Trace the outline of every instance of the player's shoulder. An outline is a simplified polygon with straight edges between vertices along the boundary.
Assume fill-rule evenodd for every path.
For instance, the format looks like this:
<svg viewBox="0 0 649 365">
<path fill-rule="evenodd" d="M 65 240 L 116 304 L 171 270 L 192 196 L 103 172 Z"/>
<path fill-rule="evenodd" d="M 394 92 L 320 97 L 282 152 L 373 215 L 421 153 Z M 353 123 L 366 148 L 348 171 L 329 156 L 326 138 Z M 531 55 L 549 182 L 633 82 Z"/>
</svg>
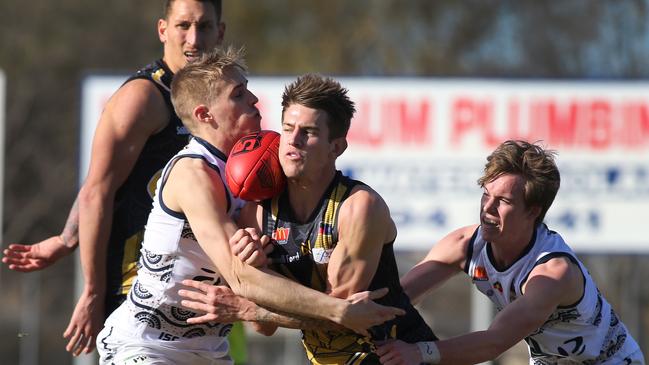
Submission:
<svg viewBox="0 0 649 365">
<path fill-rule="evenodd" d="M 170 168 L 169 176 L 166 185 L 174 189 L 178 189 L 189 195 L 196 194 L 200 191 L 204 192 L 211 191 L 225 191 L 224 184 L 218 171 L 211 166 L 207 161 L 202 158 L 191 156 L 185 156 L 177 159 Z"/>
<path fill-rule="evenodd" d="M 105 107 L 104 113 L 109 113 L 116 122 L 126 124 L 134 124 L 141 128 L 155 132 L 163 128 L 169 123 L 171 110 L 167 105 L 163 96 L 153 83 L 144 79 L 135 79 L 126 83 L 117 90 L 111 97 Z"/>
<path fill-rule="evenodd" d="M 121 100 L 142 103 L 143 107 L 151 106 L 156 107 L 165 104 L 165 100 L 161 92 L 152 81 L 145 79 L 133 79 L 122 85 L 115 93 L 112 98 L 117 97 Z"/>
<path fill-rule="evenodd" d="M 448 248 L 453 247 L 465 253 L 467 247 L 471 242 L 479 226 L 480 225 L 474 224 L 458 228 L 450 232 L 440 240 L 438 244 L 443 247 L 447 247 Z"/>
<path fill-rule="evenodd" d="M 388 210 L 388 207 L 381 195 L 369 186 L 365 184 L 356 184 L 351 189 L 349 197 L 343 202 L 341 209 L 367 209 L 371 210 L 382 209 Z"/>
</svg>

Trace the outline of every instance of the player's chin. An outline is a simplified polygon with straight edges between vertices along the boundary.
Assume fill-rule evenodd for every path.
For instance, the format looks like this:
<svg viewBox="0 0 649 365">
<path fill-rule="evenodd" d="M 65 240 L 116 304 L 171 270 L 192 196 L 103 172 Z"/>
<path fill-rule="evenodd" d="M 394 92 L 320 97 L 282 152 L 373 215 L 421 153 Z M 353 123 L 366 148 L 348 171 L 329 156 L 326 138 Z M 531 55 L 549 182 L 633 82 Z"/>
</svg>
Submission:
<svg viewBox="0 0 649 365">
<path fill-rule="evenodd" d="M 482 224 L 480 228 L 481 232 L 480 232 L 483 238 L 484 239 L 488 241 L 492 241 L 500 235 L 500 231 L 497 226 L 491 226 Z"/>
<path fill-rule="evenodd" d="M 301 175 L 301 169 L 299 169 L 294 163 L 288 162 L 290 163 L 281 163 L 282 169 L 287 179 L 295 179 L 300 177 Z"/>
<path fill-rule="evenodd" d="M 261 122 L 262 118 L 260 114 L 259 113 L 255 113 L 250 115 L 246 118 L 248 123 L 246 124 L 250 126 L 250 133 L 259 132 L 261 129 Z"/>
</svg>

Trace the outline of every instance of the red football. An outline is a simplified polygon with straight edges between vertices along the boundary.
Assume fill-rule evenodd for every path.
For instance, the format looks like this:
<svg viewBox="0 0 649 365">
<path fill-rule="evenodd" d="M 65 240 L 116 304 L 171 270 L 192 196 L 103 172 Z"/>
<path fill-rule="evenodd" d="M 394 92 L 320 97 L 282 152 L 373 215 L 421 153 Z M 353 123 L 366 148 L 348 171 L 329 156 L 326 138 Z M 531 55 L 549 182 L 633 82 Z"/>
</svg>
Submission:
<svg viewBox="0 0 649 365">
<path fill-rule="evenodd" d="M 283 190 L 286 180 L 279 161 L 279 133 L 267 129 L 262 131 L 244 136 L 233 147 L 227 160 L 225 170 L 228 187 L 235 197 L 251 201 L 258 201 L 270 198 L 279 194 Z"/>
</svg>

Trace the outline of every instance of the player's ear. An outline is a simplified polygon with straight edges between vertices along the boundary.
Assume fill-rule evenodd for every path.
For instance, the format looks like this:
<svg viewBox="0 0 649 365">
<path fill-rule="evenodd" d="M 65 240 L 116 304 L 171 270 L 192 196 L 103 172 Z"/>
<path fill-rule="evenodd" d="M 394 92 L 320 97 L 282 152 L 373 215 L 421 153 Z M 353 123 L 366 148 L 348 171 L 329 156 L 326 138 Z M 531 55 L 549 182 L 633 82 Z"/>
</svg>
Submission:
<svg viewBox="0 0 649 365">
<path fill-rule="evenodd" d="M 226 26 L 225 22 L 220 22 L 218 25 L 218 43 L 219 45 L 222 44 L 226 28 Z"/>
<path fill-rule="evenodd" d="M 211 122 L 213 121 L 213 117 L 210 112 L 209 108 L 202 104 L 196 106 L 193 111 L 193 116 L 196 121 L 203 122 Z"/>
<path fill-rule="evenodd" d="M 167 21 L 164 19 L 159 19 L 158 22 L 157 26 L 158 34 L 159 38 L 162 43 L 165 43 L 167 39 L 166 33 L 167 27 Z"/>
<path fill-rule="evenodd" d="M 542 211 L 542 207 L 538 205 L 536 205 L 531 207 L 530 206 L 529 212 L 530 216 L 535 220 L 539 217 Z"/>
<path fill-rule="evenodd" d="M 331 150 L 333 154 L 337 157 L 339 157 L 346 149 L 348 145 L 347 141 L 345 137 L 340 137 L 335 139 L 334 139 L 331 144 Z"/>
</svg>

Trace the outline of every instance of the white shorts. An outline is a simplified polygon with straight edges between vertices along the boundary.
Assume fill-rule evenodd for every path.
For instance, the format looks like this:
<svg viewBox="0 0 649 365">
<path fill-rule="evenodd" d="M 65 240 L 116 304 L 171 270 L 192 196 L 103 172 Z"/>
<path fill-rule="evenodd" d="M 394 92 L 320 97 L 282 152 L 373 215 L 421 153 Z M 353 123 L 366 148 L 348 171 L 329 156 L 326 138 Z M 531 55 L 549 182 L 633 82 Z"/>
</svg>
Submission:
<svg viewBox="0 0 649 365">
<path fill-rule="evenodd" d="M 138 340 L 130 338 L 126 338 L 117 334 L 114 327 L 104 327 L 97 337 L 97 350 L 100 356 L 99 365 L 169 365 L 173 364 L 204 365 L 233 365 L 234 363 L 228 353 L 228 345 L 226 340 L 217 351 L 195 351 L 188 349 L 173 347 L 173 342 L 161 343 L 155 342 L 148 340 Z"/>
</svg>

